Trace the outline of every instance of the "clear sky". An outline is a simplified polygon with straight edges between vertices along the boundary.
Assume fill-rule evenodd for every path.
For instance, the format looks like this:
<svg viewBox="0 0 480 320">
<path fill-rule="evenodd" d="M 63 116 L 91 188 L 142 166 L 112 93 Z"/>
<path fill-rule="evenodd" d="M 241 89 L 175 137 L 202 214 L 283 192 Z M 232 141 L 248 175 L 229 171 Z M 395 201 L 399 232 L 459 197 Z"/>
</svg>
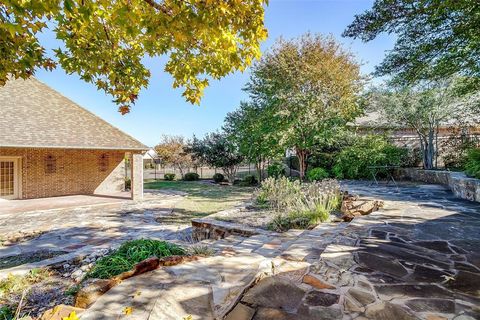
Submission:
<svg viewBox="0 0 480 320">
<path fill-rule="evenodd" d="M 150 60 L 146 62 L 152 72 L 149 88 L 141 92 L 138 101 L 129 114 L 122 116 L 117 111 L 117 106 L 111 102 L 111 98 L 96 89 L 94 85 L 83 82 L 75 75 L 66 75 L 60 67 L 52 72 L 38 71 L 36 77 L 79 104 L 146 144 L 153 146 L 159 141 L 162 134 L 172 134 L 190 137 L 194 135 L 201 136 L 220 127 L 226 114 L 236 108 L 241 100 L 247 99 L 247 95 L 242 90 L 249 77 L 248 72 L 232 74 L 218 81 L 211 81 L 210 87 L 206 89 L 200 106 L 188 104 L 181 96 L 182 90 L 172 89 L 170 76 L 163 71 L 164 59 Z M 390 36 L 382 36 L 367 44 L 349 39 L 342 38 L 341 34 L 345 28 L 353 20 L 353 16 L 371 7 L 373 0 L 271 0 L 266 10 L 265 23 L 269 33 L 269 39 L 262 44 L 262 50 L 269 48 L 278 37 L 290 38 L 298 36 L 306 32 L 332 34 L 356 55 L 358 60 L 363 63 L 362 72 L 367 74 L 373 71 L 373 67 L 383 59 L 385 52 L 393 47 L 394 38 Z M 58 46 L 52 36 L 48 34 L 44 36 L 49 46 Z"/>
</svg>

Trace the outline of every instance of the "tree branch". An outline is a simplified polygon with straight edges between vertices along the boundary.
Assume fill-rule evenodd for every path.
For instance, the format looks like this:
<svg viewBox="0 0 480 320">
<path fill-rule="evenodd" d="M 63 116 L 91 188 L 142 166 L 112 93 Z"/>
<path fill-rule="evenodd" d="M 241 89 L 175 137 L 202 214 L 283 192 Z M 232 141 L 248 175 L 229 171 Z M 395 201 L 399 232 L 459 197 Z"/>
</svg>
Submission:
<svg viewBox="0 0 480 320">
<path fill-rule="evenodd" d="M 156 0 L 144 0 L 144 2 L 145 2 L 152 7 L 164 13 L 165 14 L 169 15 L 169 13 L 167 9 L 164 5 L 159 4 L 154 1 Z"/>
</svg>

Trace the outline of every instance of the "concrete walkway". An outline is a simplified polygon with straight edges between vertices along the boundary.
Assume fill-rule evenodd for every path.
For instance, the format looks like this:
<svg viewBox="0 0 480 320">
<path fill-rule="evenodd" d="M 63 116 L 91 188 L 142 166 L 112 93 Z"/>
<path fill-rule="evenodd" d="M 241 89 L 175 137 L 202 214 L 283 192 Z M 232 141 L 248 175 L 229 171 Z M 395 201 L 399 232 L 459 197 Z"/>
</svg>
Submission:
<svg viewBox="0 0 480 320">
<path fill-rule="evenodd" d="M 0 199 L 0 216 L 8 216 L 14 214 L 21 214 L 33 211 L 42 211 L 60 209 L 66 209 L 78 207 L 111 204 L 129 201 L 130 199 L 130 192 L 120 192 L 116 194 L 107 196 L 105 195 L 77 195 L 35 199 L 17 200 L 10 200 Z"/>
<path fill-rule="evenodd" d="M 259 320 L 266 319 L 381 319 L 470 320 L 480 318 L 480 204 L 455 199 L 449 191 L 437 186 L 404 186 L 397 189 L 392 187 L 370 186 L 364 183 L 345 183 L 350 192 L 385 201 L 385 207 L 379 212 L 359 218 L 348 224 L 323 224 L 309 231 L 293 230 L 280 235 L 259 235 L 248 238 L 231 237 L 209 244 L 219 255 L 198 261 L 160 269 L 125 281 L 101 297 L 80 319 L 182 319 L 189 316 L 199 319 Z M 131 314 L 125 316 L 125 310 L 132 310 Z"/>
</svg>

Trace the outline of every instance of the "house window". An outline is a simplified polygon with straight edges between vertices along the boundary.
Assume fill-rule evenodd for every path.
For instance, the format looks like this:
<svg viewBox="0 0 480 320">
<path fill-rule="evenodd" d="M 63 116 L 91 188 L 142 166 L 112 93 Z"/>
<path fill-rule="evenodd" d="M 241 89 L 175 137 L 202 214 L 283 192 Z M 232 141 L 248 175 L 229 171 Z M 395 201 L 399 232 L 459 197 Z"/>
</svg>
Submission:
<svg viewBox="0 0 480 320">
<path fill-rule="evenodd" d="M 53 155 L 49 155 L 45 157 L 45 173 L 48 174 L 56 173 L 57 167 L 56 163 L 56 159 Z"/>
<path fill-rule="evenodd" d="M 104 154 L 106 153 L 100 155 L 98 163 L 99 167 L 99 171 L 104 172 L 108 170 L 109 158 L 108 154 Z"/>
</svg>

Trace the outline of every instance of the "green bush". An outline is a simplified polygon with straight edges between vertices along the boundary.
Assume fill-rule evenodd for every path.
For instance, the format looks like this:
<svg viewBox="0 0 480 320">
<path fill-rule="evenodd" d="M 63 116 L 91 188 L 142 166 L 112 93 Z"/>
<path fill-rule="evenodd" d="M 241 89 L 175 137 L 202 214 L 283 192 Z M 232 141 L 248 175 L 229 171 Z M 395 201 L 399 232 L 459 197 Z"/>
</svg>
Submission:
<svg viewBox="0 0 480 320">
<path fill-rule="evenodd" d="M 168 181 L 172 181 L 174 180 L 176 175 L 173 173 L 165 173 L 164 176 L 164 180 Z"/>
<path fill-rule="evenodd" d="M 472 177 L 476 178 L 480 178 L 480 148 L 475 148 L 477 149 L 472 149 L 468 151 L 467 155 L 467 159 L 465 165 L 465 170 L 466 174 Z"/>
<path fill-rule="evenodd" d="M 182 247 L 163 241 L 144 239 L 126 241 L 116 250 L 97 261 L 92 269 L 88 274 L 88 277 L 95 278 L 107 279 L 130 270 L 138 263 L 150 257 L 155 256 L 159 258 L 175 255 L 185 255 L 186 251 Z"/>
<path fill-rule="evenodd" d="M 125 178 L 125 190 L 130 190 L 131 188 L 131 179 L 129 178 Z"/>
<path fill-rule="evenodd" d="M 257 178 L 253 175 L 246 175 L 243 179 L 243 185 L 249 186 L 253 186 L 258 184 L 258 182 Z"/>
<path fill-rule="evenodd" d="M 223 182 L 225 179 L 223 174 L 219 173 L 215 173 L 213 176 L 213 180 L 217 183 Z"/>
<path fill-rule="evenodd" d="M 193 172 L 190 172 L 185 174 L 183 180 L 188 181 L 195 181 L 199 180 L 199 175 L 197 173 Z"/>
<path fill-rule="evenodd" d="M 337 157 L 336 163 L 333 168 L 333 172 L 336 177 L 340 179 L 354 179 L 371 178 L 371 170 L 367 169 L 370 166 L 401 165 L 406 153 L 406 150 L 395 146 L 388 142 L 384 137 L 371 135 L 359 138 L 353 145 L 342 150 Z M 382 170 L 379 170 L 380 177 L 383 173 Z"/>
<path fill-rule="evenodd" d="M 13 320 L 14 318 L 14 312 L 10 307 L 6 306 L 1 306 L 0 309 L 0 320 Z"/>
<path fill-rule="evenodd" d="M 307 172 L 307 179 L 310 181 L 319 181 L 328 178 L 329 176 L 328 172 L 325 169 L 321 168 L 314 168 L 308 171 Z"/>
<path fill-rule="evenodd" d="M 287 231 L 291 229 L 310 229 L 314 227 L 321 222 L 327 221 L 329 217 L 329 213 L 325 211 L 315 212 L 303 211 L 305 212 L 291 212 L 287 214 L 277 214 L 273 219 L 268 225 L 267 228 L 270 230 L 278 232 L 283 232 Z"/>
<path fill-rule="evenodd" d="M 285 169 L 282 163 L 276 162 L 271 164 L 267 167 L 267 171 L 268 177 L 275 177 L 275 178 L 286 175 L 285 174 Z"/>
<path fill-rule="evenodd" d="M 422 154 L 420 148 L 411 148 L 405 147 L 401 149 L 403 149 L 404 150 L 404 156 L 402 160 L 401 166 L 406 168 L 417 167 L 421 166 L 422 162 Z"/>
</svg>

